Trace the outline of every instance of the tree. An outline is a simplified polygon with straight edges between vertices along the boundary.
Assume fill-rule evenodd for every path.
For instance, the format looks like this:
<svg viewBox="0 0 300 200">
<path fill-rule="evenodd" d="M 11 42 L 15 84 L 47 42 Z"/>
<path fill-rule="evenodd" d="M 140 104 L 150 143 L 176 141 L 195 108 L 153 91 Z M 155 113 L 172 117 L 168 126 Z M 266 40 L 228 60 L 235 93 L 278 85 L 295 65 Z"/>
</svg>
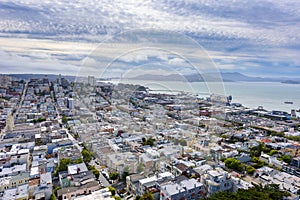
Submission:
<svg viewBox="0 0 300 200">
<path fill-rule="evenodd" d="M 278 159 L 284 161 L 285 163 L 290 164 L 292 160 L 291 156 L 287 155 L 283 155 Z"/>
<path fill-rule="evenodd" d="M 119 176 L 120 175 L 116 172 L 112 172 L 109 174 L 109 178 L 112 180 L 117 180 Z"/>
<path fill-rule="evenodd" d="M 96 169 L 92 169 L 94 170 L 91 170 L 95 176 L 97 180 L 99 178 L 100 174 L 100 172 Z"/>
<path fill-rule="evenodd" d="M 239 160 L 233 158 L 229 158 L 225 160 L 225 166 L 229 168 L 234 170 L 241 171 L 243 170 L 243 166 Z"/>
<path fill-rule="evenodd" d="M 55 187 L 53 191 L 53 193 L 56 197 L 57 195 L 57 191 L 61 189 L 61 187 L 57 186 L 59 187 Z"/>
<path fill-rule="evenodd" d="M 140 173 L 144 171 L 144 166 L 142 162 L 140 162 L 138 163 L 137 172 Z"/>
<path fill-rule="evenodd" d="M 270 154 L 272 157 L 273 155 L 278 153 L 278 150 L 272 150 L 271 149 Z"/>
<path fill-rule="evenodd" d="M 288 192 L 280 190 L 279 185 L 273 184 L 272 184 L 264 186 L 260 185 L 255 185 L 247 190 L 243 189 L 240 189 L 236 192 L 226 192 L 228 191 L 220 192 L 216 193 L 207 199 L 210 200 L 220 200 L 218 199 L 227 200 L 234 200 L 232 199 L 239 200 L 250 200 L 254 199 L 275 200 L 281 200 L 285 197 L 290 196 Z"/>
<path fill-rule="evenodd" d="M 154 197 L 152 193 L 148 192 L 147 192 L 143 194 L 140 200 L 154 200 Z"/>
<path fill-rule="evenodd" d="M 154 146 L 155 139 L 151 138 L 148 139 L 144 141 L 146 142 L 143 142 L 143 145 L 147 145 Z"/>
<path fill-rule="evenodd" d="M 125 166 L 123 172 L 122 176 L 122 180 L 125 180 L 128 175 L 130 175 L 129 170 L 130 170 L 128 166 Z"/>
<path fill-rule="evenodd" d="M 260 156 L 262 151 L 264 147 L 264 144 L 263 143 L 259 143 L 259 145 L 251 148 L 250 152 L 250 156 L 252 157 L 256 156 L 254 157 L 259 157 Z"/>
<path fill-rule="evenodd" d="M 82 158 L 77 158 L 79 159 L 76 159 L 74 163 L 77 164 L 79 164 L 83 162 Z"/>
<path fill-rule="evenodd" d="M 114 187 L 110 186 L 108 188 L 112 195 L 113 196 L 115 196 L 116 192 L 116 189 Z"/>
<path fill-rule="evenodd" d="M 118 196 L 114 196 L 112 197 L 116 200 L 122 200 L 122 198 Z"/>
<path fill-rule="evenodd" d="M 88 165 L 87 169 L 88 167 L 88 170 L 92 171 L 92 172 L 98 180 L 99 177 L 100 175 L 99 169 L 98 171 L 94 166 Z"/>
<path fill-rule="evenodd" d="M 83 160 L 87 165 L 92 159 L 92 154 L 85 148 L 84 148 L 81 153 L 82 153 L 83 159 Z"/>
<path fill-rule="evenodd" d="M 52 195 L 51 193 L 50 200 L 56 200 L 56 197 L 53 193 Z"/>
<path fill-rule="evenodd" d="M 247 166 L 246 169 L 247 173 L 251 175 L 255 172 L 256 169 L 255 168 L 251 166 Z"/>
<path fill-rule="evenodd" d="M 59 163 L 57 171 L 59 172 L 64 171 L 66 171 L 69 164 L 72 164 L 73 162 L 71 159 L 67 158 L 63 158 L 59 161 L 61 162 Z"/>
<path fill-rule="evenodd" d="M 187 146 L 187 141 L 183 139 L 180 139 L 179 142 L 180 145 L 183 146 Z"/>
<path fill-rule="evenodd" d="M 267 154 L 270 153 L 271 149 L 267 147 L 264 147 L 263 150 L 263 152 Z"/>
<path fill-rule="evenodd" d="M 67 124 L 68 120 L 69 119 L 65 116 L 62 117 L 62 122 L 63 124 Z"/>
<path fill-rule="evenodd" d="M 135 200 L 140 200 L 141 198 L 141 196 L 137 195 Z"/>
<path fill-rule="evenodd" d="M 38 122 L 39 122 L 39 123 L 47 120 L 45 119 L 47 118 L 39 118 L 35 121 Z"/>
</svg>

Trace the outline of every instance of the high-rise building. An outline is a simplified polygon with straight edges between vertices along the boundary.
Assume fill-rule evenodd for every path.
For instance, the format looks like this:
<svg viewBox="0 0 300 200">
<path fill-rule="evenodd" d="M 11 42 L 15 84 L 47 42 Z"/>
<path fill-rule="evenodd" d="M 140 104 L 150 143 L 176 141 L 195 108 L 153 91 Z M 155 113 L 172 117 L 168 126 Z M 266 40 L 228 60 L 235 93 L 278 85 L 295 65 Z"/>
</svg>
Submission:
<svg viewBox="0 0 300 200">
<path fill-rule="evenodd" d="M 74 109 L 74 99 L 72 98 L 68 98 L 67 101 L 67 108 L 71 110 Z"/>
<path fill-rule="evenodd" d="M 92 86 L 96 85 L 95 84 L 95 77 L 93 76 L 88 76 L 88 84 Z"/>
<path fill-rule="evenodd" d="M 57 82 L 60 86 L 62 83 L 62 78 L 60 73 L 57 80 Z"/>
</svg>

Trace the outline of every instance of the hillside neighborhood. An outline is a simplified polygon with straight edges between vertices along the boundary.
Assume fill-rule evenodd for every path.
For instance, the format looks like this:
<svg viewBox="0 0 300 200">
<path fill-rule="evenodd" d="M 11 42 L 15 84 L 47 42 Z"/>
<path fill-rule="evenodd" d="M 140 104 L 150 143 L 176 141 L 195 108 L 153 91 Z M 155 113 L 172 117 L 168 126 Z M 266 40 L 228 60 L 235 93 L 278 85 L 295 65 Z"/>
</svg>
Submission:
<svg viewBox="0 0 300 200">
<path fill-rule="evenodd" d="M 298 200 L 300 193 L 300 120 L 295 110 L 290 113 L 276 110 L 266 110 L 262 107 L 248 108 L 238 103 L 231 103 L 231 97 L 213 94 L 203 99 L 190 93 L 180 92 L 170 94 L 154 92 L 143 86 L 127 84 L 113 84 L 107 81 L 103 82 L 97 81 L 93 75 L 79 81 L 71 81 L 60 75 L 53 79 L 47 77 L 33 78 L 26 80 L 17 79 L 7 75 L 0 75 L 0 199 L 6 200 L 11 199 L 21 200 L 34 199 L 61 199 L 78 200 L 93 199 L 112 200 L 116 199 L 133 200 L 137 199 L 176 200 L 213 199 L 217 193 L 228 191 L 232 193 L 253 188 L 274 186 L 285 195 L 285 199 Z"/>
</svg>

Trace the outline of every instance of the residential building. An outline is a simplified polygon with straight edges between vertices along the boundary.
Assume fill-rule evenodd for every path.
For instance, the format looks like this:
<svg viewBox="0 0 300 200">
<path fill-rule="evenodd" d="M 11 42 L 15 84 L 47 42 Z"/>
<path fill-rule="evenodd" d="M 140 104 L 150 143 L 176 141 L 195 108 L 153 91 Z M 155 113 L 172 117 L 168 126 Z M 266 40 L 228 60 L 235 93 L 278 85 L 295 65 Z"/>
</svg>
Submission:
<svg viewBox="0 0 300 200">
<path fill-rule="evenodd" d="M 207 171 L 207 173 L 202 176 L 202 182 L 206 185 L 207 189 L 208 195 L 209 196 L 217 192 L 224 191 L 231 191 L 233 187 L 233 183 L 230 177 L 230 174 L 221 168 L 217 167 L 217 168 Z"/>
<path fill-rule="evenodd" d="M 300 168 L 300 157 L 294 157 L 292 160 L 291 165 L 296 167 L 299 168 Z"/>
<path fill-rule="evenodd" d="M 115 200 L 112 196 L 112 195 L 108 188 L 104 188 L 99 190 L 98 190 L 91 193 L 91 194 L 75 197 L 74 200 L 90 200 L 94 199 L 101 200 Z"/>
<path fill-rule="evenodd" d="M 204 185 L 195 179 L 190 179 L 188 180 L 184 180 L 179 183 L 175 183 L 163 185 L 161 186 L 160 199 L 161 200 L 182 200 L 186 199 L 191 200 L 195 200 L 200 199 L 204 197 L 205 193 Z"/>
<path fill-rule="evenodd" d="M 89 194 L 93 194 L 91 193 L 99 189 L 99 185 L 97 181 L 92 181 L 78 187 L 72 186 L 74 187 L 69 187 L 63 188 L 57 191 L 57 196 L 58 198 L 71 200 L 75 198 L 77 196 Z"/>
<path fill-rule="evenodd" d="M 126 169 L 127 167 L 128 172 L 131 173 L 136 173 L 137 171 L 138 163 L 138 159 L 136 155 L 130 152 L 123 152 L 125 153 L 112 154 L 107 156 L 107 167 L 118 172 L 120 175 L 123 174 L 125 168 Z"/>
</svg>

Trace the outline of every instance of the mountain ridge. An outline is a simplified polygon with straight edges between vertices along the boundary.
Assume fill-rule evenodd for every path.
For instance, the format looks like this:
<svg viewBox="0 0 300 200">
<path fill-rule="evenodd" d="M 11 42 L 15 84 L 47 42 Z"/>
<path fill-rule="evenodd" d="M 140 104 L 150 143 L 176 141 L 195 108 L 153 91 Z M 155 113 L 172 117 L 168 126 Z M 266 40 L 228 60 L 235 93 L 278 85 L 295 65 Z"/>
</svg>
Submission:
<svg viewBox="0 0 300 200">
<path fill-rule="evenodd" d="M 202 82 L 217 82 L 221 81 L 228 82 L 238 82 L 242 81 L 249 82 L 280 82 L 288 84 L 291 82 L 296 83 L 300 81 L 300 78 L 276 77 L 278 78 L 249 76 L 243 74 L 239 72 L 222 72 L 220 73 L 207 73 L 202 75 L 200 74 L 178 75 L 179 74 L 162 75 L 158 75 L 146 74 L 133 77 L 127 79 L 153 80 L 176 81 Z"/>
<path fill-rule="evenodd" d="M 195 74 L 181 75 L 177 74 L 161 75 L 149 74 L 139 75 L 134 77 L 126 78 L 124 79 L 141 80 L 164 81 L 168 81 L 201 82 L 244 82 L 280 82 L 286 84 L 300 84 L 300 78 L 279 77 L 273 78 L 269 77 L 265 77 L 251 76 L 245 75 L 239 72 L 222 72 L 220 73 L 215 73 Z M 55 74 L 6 74 L 15 78 L 28 80 L 32 78 L 43 78 L 47 77 L 49 79 L 55 79 L 59 77 Z M 76 80 L 76 76 L 68 75 L 61 75 L 71 81 Z M 114 77 L 110 79 L 115 79 Z"/>
</svg>

